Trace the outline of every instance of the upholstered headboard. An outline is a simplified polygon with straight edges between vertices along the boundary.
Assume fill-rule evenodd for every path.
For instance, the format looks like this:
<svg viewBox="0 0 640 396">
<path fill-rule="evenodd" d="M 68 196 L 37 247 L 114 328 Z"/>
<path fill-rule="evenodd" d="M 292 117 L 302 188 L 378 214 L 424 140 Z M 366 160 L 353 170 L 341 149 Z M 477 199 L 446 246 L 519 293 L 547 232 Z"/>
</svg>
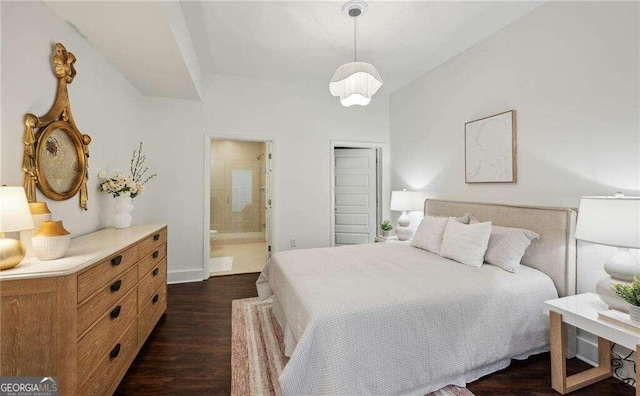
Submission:
<svg viewBox="0 0 640 396">
<path fill-rule="evenodd" d="M 424 214 L 434 216 L 461 216 L 467 213 L 471 213 L 481 221 L 490 221 L 496 225 L 521 228 L 531 230 L 539 234 L 540 238 L 533 241 L 527 250 L 522 260 L 523 264 L 537 269 L 548 275 L 553 281 L 560 296 L 572 295 L 576 293 L 576 242 L 574 235 L 577 213 L 574 209 L 566 208 L 533 207 L 483 203 L 472 203 L 426 199 Z"/>
</svg>

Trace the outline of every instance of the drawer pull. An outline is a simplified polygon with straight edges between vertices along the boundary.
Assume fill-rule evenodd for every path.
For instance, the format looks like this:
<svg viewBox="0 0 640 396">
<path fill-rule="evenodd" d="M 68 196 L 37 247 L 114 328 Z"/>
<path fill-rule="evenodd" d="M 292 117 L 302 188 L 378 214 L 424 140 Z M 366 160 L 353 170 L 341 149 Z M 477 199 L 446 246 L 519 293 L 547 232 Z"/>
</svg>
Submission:
<svg viewBox="0 0 640 396">
<path fill-rule="evenodd" d="M 115 293 L 119 291 L 120 290 L 122 281 L 121 280 L 117 280 L 117 281 L 113 283 L 110 287 L 111 293 Z"/>
<path fill-rule="evenodd" d="M 117 266 L 121 264 L 122 260 L 122 255 L 118 255 L 118 256 L 112 259 L 111 260 L 111 265 L 113 266 Z"/>
<path fill-rule="evenodd" d="M 160 234 L 155 234 L 153 238 L 155 240 L 153 241 L 158 241 L 160 238 Z"/>
<path fill-rule="evenodd" d="M 152 271 L 152 274 L 155 278 L 159 273 L 159 268 L 156 268 Z"/>
<path fill-rule="evenodd" d="M 118 318 L 120 314 L 121 310 L 121 306 L 119 305 L 113 309 L 110 313 L 110 316 L 112 320 Z"/>
<path fill-rule="evenodd" d="M 156 304 L 158 302 L 159 296 L 157 293 L 156 296 L 155 294 L 152 300 L 153 304 Z"/>
<path fill-rule="evenodd" d="M 155 251 L 152 256 L 154 259 L 158 258 L 159 254 L 159 251 Z"/>
<path fill-rule="evenodd" d="M 112 350 L 110 353 L 110 357 L 111 359 L 115 359 L 119 354 L 120 353 L 121 345 L 119 342 Z"/>
</svg>

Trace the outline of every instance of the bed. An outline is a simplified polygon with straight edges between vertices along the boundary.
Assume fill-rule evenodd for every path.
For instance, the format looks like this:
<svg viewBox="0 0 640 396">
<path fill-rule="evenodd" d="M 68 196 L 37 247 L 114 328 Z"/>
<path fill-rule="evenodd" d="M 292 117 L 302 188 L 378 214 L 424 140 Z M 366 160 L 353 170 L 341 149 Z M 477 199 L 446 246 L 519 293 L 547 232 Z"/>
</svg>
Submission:
<svg viewBox="0 0 640 396">
<path fill-rule="evenodd" d="M 270 260 L 257 281 L 258 293 L 261 299 L 273 298 L 273 312 L 284 333 L 285 353 L 290 359 L 279 379 L 284 395 L 341 394 L 377 395 L 384 394 L 423 395 L 449 384 L 462 386 L 482 376 L 508 366 L 512 358 L 521 359 L 548 350 L 548 322 L 542 311 L 542 301 L 575 293 L 575 240 L 573 236 L 576 212 L 565 208 L 542 208 L 432 200 L 426 200 L 425 213 L 434 216 L 459 216 L 471 212 L 481 221 L 491 221 L 497 225 L 524 228 L 537 232 L 541 237 L 530 246 L 522 260 L 524 265 L 516 275 L 490 265 L 477 268 L 466 266 L 405 244 L 389 243 L 280 252 Z"/>
</svg>

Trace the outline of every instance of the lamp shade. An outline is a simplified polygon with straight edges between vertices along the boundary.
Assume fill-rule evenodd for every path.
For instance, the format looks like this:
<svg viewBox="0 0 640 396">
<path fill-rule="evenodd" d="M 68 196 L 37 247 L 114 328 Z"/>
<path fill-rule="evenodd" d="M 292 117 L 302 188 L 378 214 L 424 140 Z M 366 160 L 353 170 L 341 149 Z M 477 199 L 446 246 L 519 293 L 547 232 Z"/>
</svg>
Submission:
<svg viewBox="0 0 640 396">
<path fill-rule="evenodd" d="M 33 229 L 34 225 L 24 188 L 22 187 L 14 187 L 2 186 L 0 189 L 0 233 L 11 232 Z"/>
<path fill-rule="evenodd" d="M 410 191 L 402 190 L 404 191 L 392 191 L 391 202 L 390 209 L 394 211 L 414 211 L 421 210 L 422 206 L 419 200 L 419 197 L 417 193 Z"/>
<path fill-rule="evenodd" d="M 627 248 L 640 248 L 640 197 L 581 197 L 575 235 L 576 239 L 599 244 Z"/>
<path fill-rule="evenodd" d="M 370 102 L 371 98 L 383 84 L 381 76 L 373 65 L 363 62 L 352 62 L 340 66 L 335 72 L 329 85 L 330 93 L 334 96 L 340 97 L 340 100 L 343 106 L 348 107 L 352 105 L 358 105 L 365 106 Z"/>
</svg>

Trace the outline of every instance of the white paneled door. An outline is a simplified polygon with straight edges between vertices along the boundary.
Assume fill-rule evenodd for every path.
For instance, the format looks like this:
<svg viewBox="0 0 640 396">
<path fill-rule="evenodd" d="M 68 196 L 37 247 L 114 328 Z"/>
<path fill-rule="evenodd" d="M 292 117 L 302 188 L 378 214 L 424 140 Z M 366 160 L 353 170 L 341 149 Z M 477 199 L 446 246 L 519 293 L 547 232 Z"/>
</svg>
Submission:
<svg viewBox="0 0 640 396">
<path fill-rule="evenodd" d="M 335 246 L 369 243 L 374 242 L 377 229 L 377 179 L 376 148 L 335 148 L 334 155 L 335 160 L 334 167 L 334 240 Z"/>
</svg>

